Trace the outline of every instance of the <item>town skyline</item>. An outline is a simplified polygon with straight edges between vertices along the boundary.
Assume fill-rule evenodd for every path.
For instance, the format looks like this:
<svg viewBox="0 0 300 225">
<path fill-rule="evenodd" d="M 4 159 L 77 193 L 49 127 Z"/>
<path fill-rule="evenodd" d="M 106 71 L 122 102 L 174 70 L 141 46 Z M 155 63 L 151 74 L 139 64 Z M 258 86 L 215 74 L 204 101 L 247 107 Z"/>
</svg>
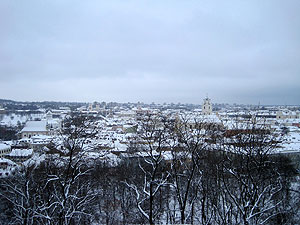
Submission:
<svg viewBox="0 0 300 225">
<path fill-rule="evenodd" d="M 116 101 L 108 101 L 96 99 L 92 101 L 72 101 L 52 100 L 32 100 L 34 101 L 29 100 L 25 100 L 7 99 L 0 99 L 0 105 L 1 107 L 1 102 L 7 102 L 26 103 L 48 103 L 46 102 L 53 103 L 72 103 L 76 104 L 76 103 L 80 104 L 99 103 L 107 103 L 128 104 L 135 104 L 140 105 L 138 104 L 153 105 L 183 105 L 188 105 L 201 106 L 203 103 L 204 96 L 199 102 L 191 103 L 193 102 L 157 102 L 151 101 L 147 102 L 139 101 L 133 102 L 135 101 L 126 101 L 122 102 Z M 255 104 L 239 102 L 217 102 L 213 101 L 212 104 L 223 105 L 238 105 L 251 106 L 255 107 L 255 106 L 259 107 L 266 106 L 300 106 L 300 104 L 263 104 L 259 101 Z M 207 96 L 205 96 L 210 98 L 210 100 L 214 100 Z"/>
</svg>

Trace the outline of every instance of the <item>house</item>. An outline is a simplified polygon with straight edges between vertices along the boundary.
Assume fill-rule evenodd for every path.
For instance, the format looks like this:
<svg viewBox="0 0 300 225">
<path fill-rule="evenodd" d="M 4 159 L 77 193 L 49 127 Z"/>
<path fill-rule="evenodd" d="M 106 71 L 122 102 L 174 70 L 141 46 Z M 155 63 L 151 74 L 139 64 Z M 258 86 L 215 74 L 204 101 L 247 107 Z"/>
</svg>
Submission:
<svg viewBox="0 0 300 225">
<path fill-rule="evenodd" d="M 23 162 L 32 157 L 33 153 L 33 149 L 14 149 L 5 157 L 17 163 L 19 162 Z"/>
<path fill-rule="evenodd" d="M 300 113 L 295 111 L 291 111 L 286 109 L 287 110 L 279 111 L 278 111 L 276 115 L 276 119 L 299 119 L 300 117 Z"/>
<path fill-rule="evenodd" d="M 45 120 L 41 120 L 43 121 L 27 121 L 26 125 L 25 126 L 21 131 L 21 138 L 30 138 L 35 135 L 49 135 L 49 132 L 47 128 L 47 121 Z"/>
<path fill-rule="evenodd" d="M 51 142 L 53 138 L 52 136 L 40 135 L 36 135 L 32 137 L 31 136 L 30 143 L 30 148 L 31 148 L 35 151 L 41 151 L 45 145 L 46 147 Z"/>
<path fill-rule="evenodd" d="M 6 111 L 0 104 L 0 114 L 4 114 Z"/>
<path fill-rule="evenodd" d="M 10 153 L 11 151 L 11 146 L 10 146 L 6 144 L 0 143 L 0 157 L 2 157 Z"/>
</svg>

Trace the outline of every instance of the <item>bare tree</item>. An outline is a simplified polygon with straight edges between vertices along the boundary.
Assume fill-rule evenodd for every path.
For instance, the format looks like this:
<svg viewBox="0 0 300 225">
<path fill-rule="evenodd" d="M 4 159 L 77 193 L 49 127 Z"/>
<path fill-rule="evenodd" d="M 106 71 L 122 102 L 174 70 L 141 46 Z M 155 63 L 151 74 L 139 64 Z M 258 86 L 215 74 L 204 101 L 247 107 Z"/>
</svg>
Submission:
<svg viewBox="0 0 300 225">
<path fill-rule="evenodd" d="M 279 170 L 277 163 L 273 160 L 272 153 L 274 149 L 278 147 L 279 142 L 275 135 L 274 136 L 264 123 L 258 123 L 255 118 L 244 124 L 238 124 L 235 130 L 224 135 L 224 141 L 222 147 L 224 154 L 223 168 L 224 172 L 222 176 L 224 187 L 224 194 L 226 197 L 226 203 L 230 209 L 235 208 L 231 212 L 236 221 L 243 221 L 244 225 L 253 224 L 264 224 L 279 213 L 275 210 L 282 204 L 283 199 L 278 197 L 283 191 L 283 180 L 282 171 Z"/>
<path fill-rule="evenodd" d="M 87 141 L 95 136 L 96 132 L 95 128 L 90 120 L 83 116 L 71 116 L 64 121 L 61 135 L 61 139 L 57 141 L 57 149 L 60 153 L 60 158 L 55 156 L 46 162 L 47 180 L 44 187 L 52 191 L 49 209 L 53 213 L 54 222 L 58 224 L 70 224 L 88 220 L 93 216 L 87 211 L 87 206 L 92 202 L 94 198 L 92 186 L 89 176 L 90 169 L 88 168 L 86 162 L 87 146 Z"/>
<path fill-rule="evenodd" d="M 139 168 L 142 172 L 143 176 L 143 180 L 142 184 L 128 183 L 126 184 L 135 192 L 136 196 L 137 206 L 140 212 L 150 224 L 154 224 L 155 220 L 161 211 L 160 204 L 155 204 L 155 197 L 160 194 L 161 188 L 165 186 L 168 181 L 169 173 L 166 173 L 166 166 L 164 158 L 164 153 L 169 145 L 169 138 L 168 123 L 163 119 L 165 118 L 155 115 L 147 115 L 142 121 L 139 127 L 139 149 L 142 150 L 138 153 L 138 162 Z"/>
<path fill-rule="evenodd" d="M 202 151 L 206 149 L 208 145 L 207 141 L 209 137 L 208 134 L 212 130 L 207 129 L 206 124 L 199 118 L 190 118 L 186 116 L 181 116 L 174 125 L 174 129 L 172 133 L 173 143 L 173 147 L 171 153 L 171 159 L 170 163 L 171 167 L 171 175 L 177 201 L 179 206 L 180 216 L 180 220 L 183 224 L 189 221 L 189 222 L 193 223 L 194 207 L 195 201 L 196 201 L 202 177 L 202 172 L 199 166 L 199 162 L 202 156 Z"/>
<path fill-rule="evenodd" d="M 2 179 L 0 186 L 0 195 L 2 200 L 2 204 L 6 202 L 6 206 L 11 210 L 8 214 L 12 214 L 12 218 L 6 218 L 6 223 L 21 224 L 27 225 L 28 224 L 33 224 L 34 220 L 39 217 L 40 197 L 39 193 L 40 185 L 34 178 L 33 174 L 34 168 L 33 166 L 29 167 L 23 167 L 22 169 L 18 170 L 15 176 Z"/>
</svg>

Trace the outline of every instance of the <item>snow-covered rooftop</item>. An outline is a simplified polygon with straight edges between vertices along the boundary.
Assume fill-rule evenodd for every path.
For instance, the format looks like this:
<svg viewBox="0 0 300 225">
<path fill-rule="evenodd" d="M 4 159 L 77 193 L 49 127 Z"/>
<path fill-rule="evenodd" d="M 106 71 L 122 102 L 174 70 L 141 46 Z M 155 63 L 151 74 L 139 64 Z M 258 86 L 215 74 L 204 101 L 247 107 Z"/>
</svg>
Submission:
<svg viewBox="0 0 300 225">
<path fill-rule="evenodd" d="M 9 154 L 8 156 L 13 157 L 26 157 L 32 155 L 33 151 L 33 149 L 13 149 Z"/>
<path fill-rule="evenodd" d="M 0 150 L 4 150 L 10 148 L 10 146 L 6 144 L 0 143 Z"/>
<path fill-rule="evenodd" d="M 41 121 L 28 121 L 25 126 L 22 130 L 21 132 L 29 132 L 36 131 L 34 132 L 38 131 L 42 132 L 47 131 L 46 127 L 47 123 L 47 121 L 43 120 Z"/>
<path fill-rule="evenodd" d="M 4 158 L 0 158 L 0 163 L 7 163 L 9 165 L 14 165 L 12 166 L 17 165 L 16 163 L 9 159 Z"/>
</svg>

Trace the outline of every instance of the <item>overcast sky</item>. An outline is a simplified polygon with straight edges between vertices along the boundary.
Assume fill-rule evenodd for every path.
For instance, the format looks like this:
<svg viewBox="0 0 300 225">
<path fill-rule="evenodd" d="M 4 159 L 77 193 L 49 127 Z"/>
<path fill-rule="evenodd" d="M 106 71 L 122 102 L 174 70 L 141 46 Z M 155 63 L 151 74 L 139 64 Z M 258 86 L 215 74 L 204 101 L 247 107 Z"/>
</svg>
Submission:
<svg viewBox="0 0 300 225">
<path fill-rule="evenodd" d="M 0 98 L 33 101 L 53 100 L 58 101 L 90 101 L 147 102 L 202 103 L 202 99 L 208 94 L 214 102 L 257 104 L 300 104 L 300 0 L 238 0 L 234 1 L 198 0 L 161 0 L 137 1 L 63 0 L 0 0 Z"/>
</svg>

